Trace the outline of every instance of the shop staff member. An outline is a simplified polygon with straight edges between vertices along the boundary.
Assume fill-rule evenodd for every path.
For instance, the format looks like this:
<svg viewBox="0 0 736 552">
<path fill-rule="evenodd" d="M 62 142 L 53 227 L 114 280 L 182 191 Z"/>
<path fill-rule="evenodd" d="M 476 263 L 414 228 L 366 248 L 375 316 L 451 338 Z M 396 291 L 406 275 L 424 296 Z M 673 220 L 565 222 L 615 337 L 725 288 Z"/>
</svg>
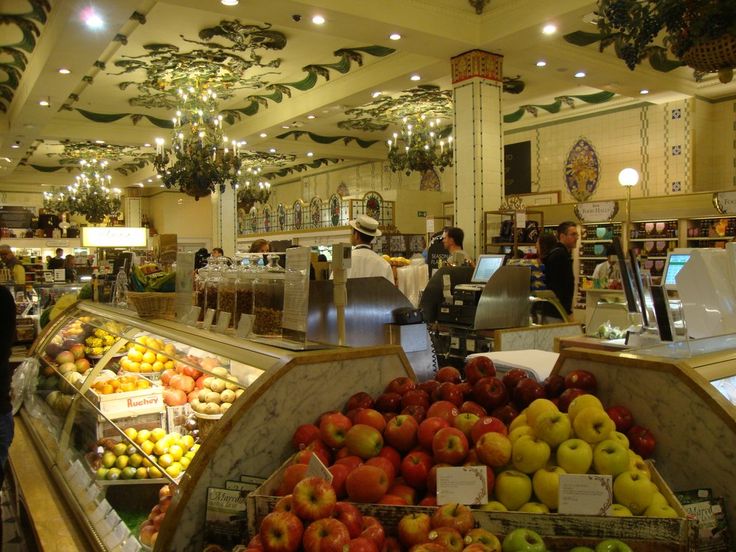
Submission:
<svg viewBox="0 0 736 552">
<path fill-rule="evenodd" d="M 347 270 L 347 278 L 353 278 L 381 276 L 394 283 L 393 272 L 390 264 L 373 250 L 370 245 L 374 238 L 382 235 L 378 227 L 378 221 L 366 215 L 359 215 L 356 219 L 348 222 L 353 229 L 351 237 L 352 253 L 351 268 Z"/>
<path fill-rule="evenodd" d="M 544 259 L 545 269 L 545 280 L 548 289 L 554 291 L 561 305 L 568 315 L 572 315 L 572 306 L 575 289 L 575 280 L 573 268 L 573 261 L 571 252 L 576 246 L 579 235 L 576 223 L 569 221 L 560 223 L 557 229 L 557 236 L 558 242 Z M 548 318 L 559 318 L 560 314 L 550 305 L 544 310 Z"/>
<path fill-rule="evenodd" d="M 16 312 L 15 303 L 12 295 L 6 287 L 0 285 L 0 487 L 2 486 L 9 447 L 12 441 L 14 428 L 11 402 L 10 397 L 10 387 L 12 372 L 10 362 L 11 348 L 15 340 L 16 318 Z"/>
<path fill-rule="evenodd" d="M 615 253 L 612 247 L 608 245 L 606 252 L 607 260 L 601 263 L 596 266 L 592 275 L 593 280 L 599 280 L 603 279 L 610 280 L 614 279 L 619 281 L 621 278 L 620 271 Z"/>
<path fill-rule="evenodd" d="M 0 246 L 0 261 L 2 261 L 6 268 L 10 269 L 13 275 L 14 282 L 19 285 L 25 285 L 25 270 L 20 261 L 15 256 L 11 250 L 10 246 L 4 244 Z"/>
<path fill-rule="evenodd" d="M 449 255 L 447 261 L 450 266 L 474 265 L 473 260 L 463 250 L 463 246 L 464 234 L 463 230 L 457 227 L 450 227 L 445 230 L 443 238 L 443 244 Z"/>
<path fill-rule="evenodd" d="M 63 249 L 58 247 L 55 251 L 55 257 L 51 259 L 48 263 L 48 268 L 49 270 L 65 268 L 65 264 L 63 256 Z"/>
</svg>

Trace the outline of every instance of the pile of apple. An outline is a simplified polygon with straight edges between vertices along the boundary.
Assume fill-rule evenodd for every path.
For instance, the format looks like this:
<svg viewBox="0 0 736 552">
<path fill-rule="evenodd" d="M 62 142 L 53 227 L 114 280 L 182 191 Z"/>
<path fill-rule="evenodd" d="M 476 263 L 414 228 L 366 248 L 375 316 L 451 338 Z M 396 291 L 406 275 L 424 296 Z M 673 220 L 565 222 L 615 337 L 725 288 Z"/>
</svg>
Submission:
<svg viewBox="0 0 736 552">
<path fill-rule="evenodd" d="M 161 382 L 164 387 L 163 395 L 165 404 L 169 406 L 179 406 L 189 403 L 194 411 L 203 414 L 215 415 L 224 413 L 236 398 L 242 394 L 242 387 L 234 376 L 213 357 L 200 358 L 190 355 L 173 363 L 173 367 L 164 371 L 161 376 Z"/>
<path fill-rule="evenodd" d="M 338 501 L 334 489 L 326 480 L 316 477 L 309 477 L 298 482 L 294 487 L 292 493 L 281 498 L 276 504 L 273 511 L 264 517 L 261 523 L 258 534 L 252 538 L 246 548 L 255 552 L 295 552 L 300 549 L 306 552 L 378 552 L 384 550 L 398 550 L 398 544 L 394 538 L 387 537 L 383 526 L 379 520 L 371 516 L 364 516 L 356 506 L 347 502 Z"/>
<path fill-rule="evenodd" d="M 595 473 L 612 475 L 615 503 L 609 512 L 614 515 L 642 515 L 673 518 L 677 515 L 650 479 L 650 468 L 643 458 L 652 454 L 655 442 L 649 430 L 634 425 L 630 411 L 619 405 L 606 410 L 595 396 L 596 382 L 594 375 L 584 370 L 573 371 L 565 377 L 551 376 L 541 384 L 528 377 L 523 370 L 511 370 L 501 379 L 496 378 L 493 363 L 486 357 L 473 357 L 465 366 L 466 381 L 462 381 L 460 372 L 451 366 L 439 369 L 436 379 L 418 384 L 407 376 L 392 380 L 376 399 L 361 391 L 348 399 L 344 412 L 324 412 L 315 423 L 303 423 L 293 432 L 292 443 L 298 450 L 292 465 L 286 467 L 276 495 L 288 495 L 304 474 L 313 453 L 330 469 L 337 497 L 363 503 L 436 505 L 436 470 L 443 466 L 486 465 L 490 502 L 483 508 L 541 513 L 557 510 L 560 474 L 569 473 Z"/>
<path fill-rule="evenodd" d="M 171 478 L 177 478 L 189 465 L 199 447 L 192 436 L 166 432 L 163 428 L 156 428 L 152 430 L 128 428 L 124 431 L 128 441 L 117 441 L 111 438 L 104 438 L 99 441 L 96 449 L 86 456 L 95 471 L 97 479 L 116 480 L 159 478 L 163 477 L 162 468 Z M 139 452 L 132 442 L 136 443 L 140 449 L 153 459 L 153 462 Z"/>
<path fill-rule="evenodd" d="M 147 518 L 141 525 L 139 535 L 139 539 L 142 544 L 153 548 L 155 544 L 160 527 L 172 500 L 172 490 L 170 485 L 163 485 L 158 493 L 159 501 L 151 510 Z"/>
</svg>

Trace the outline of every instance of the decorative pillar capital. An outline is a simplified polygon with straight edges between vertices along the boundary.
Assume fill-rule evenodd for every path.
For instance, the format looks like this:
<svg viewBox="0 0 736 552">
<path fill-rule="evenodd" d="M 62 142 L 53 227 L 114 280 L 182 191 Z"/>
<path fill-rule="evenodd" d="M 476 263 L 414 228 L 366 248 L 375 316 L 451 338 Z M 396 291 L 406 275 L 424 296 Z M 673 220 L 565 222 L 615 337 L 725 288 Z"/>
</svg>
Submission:
<svg viewBox="0 0 736 552">
<path fill-rule="evenodd" d="M 477 77 L 502 83 L 503 79 L 502 66 L 503 56 L 498 54 L 476 49 L 465 52 L 451 58 L 452 78 L 453 85 L 469 79 Z"/>
</svg>

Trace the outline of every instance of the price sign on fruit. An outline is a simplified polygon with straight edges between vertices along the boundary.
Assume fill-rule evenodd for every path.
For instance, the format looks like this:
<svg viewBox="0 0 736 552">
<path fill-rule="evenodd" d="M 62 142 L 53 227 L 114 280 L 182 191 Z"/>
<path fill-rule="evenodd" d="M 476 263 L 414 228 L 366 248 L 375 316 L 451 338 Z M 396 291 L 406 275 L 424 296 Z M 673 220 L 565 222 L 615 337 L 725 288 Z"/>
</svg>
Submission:
<svg viewBox="0 0 736 552">
<path fill-rule="evenodd" d="M 463 466 L 461 467 L 442 467 L 437 470 L 437 503 L 441 505 L 450 503 L 467 504 L 484 504 L 488 502 L 487 466 Z"/>
</svg>

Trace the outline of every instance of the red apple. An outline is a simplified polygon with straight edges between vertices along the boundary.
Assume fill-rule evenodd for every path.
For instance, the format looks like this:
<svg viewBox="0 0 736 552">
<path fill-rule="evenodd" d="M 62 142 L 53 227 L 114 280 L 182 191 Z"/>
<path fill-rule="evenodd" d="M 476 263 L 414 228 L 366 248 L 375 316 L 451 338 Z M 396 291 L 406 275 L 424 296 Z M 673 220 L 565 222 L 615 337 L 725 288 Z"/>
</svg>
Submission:
<svg viewBox="0 0 736 552">
<path fill-rule="evenodd" d="M 183 405 L 187 403 L 187 394 L 183 391 L 179 389 L 167 388 L 163 390 L 163 399 L 165 404 L 169 406 L 178 406 Z"/>
<path fill-rule="evenodd" d="M 416 382 L 410 378 L 405 376 L 402 376 L 395 378 L 388 383 L 383 393 L 396 393 L 402 395 L 408 391 L 412 389 L 416 388 Z"/>
<path fill-rule="evenodd" d="M 287 495 L 292 493 L 293 489 L 298 482 L 304 478 L 307 470 L 307 464 L 303 463 L 291 464 L 285 468 L 282 481 L 276 492 L 277 495 L 282 496 Z"/>
<path fill-rule="evenodd" d="M 402 461 L 401 466 L 401 475 L 405 483 L 417 489 L 425 488 L 427 477 L 433 464 L 433 459 L 427 452 L 415 450 L 406 455 Z"/>
<path fill-rule="evenodd" d="M 565 379 L 558 374 L 548 376 L 543 383 L 546 398 L 551 399 L 559 397 L 566 388 L 565 385 Z"/>
<path fill-rule="evenodd" d="M 343 523 L 333 518 L 323 518 L 315 521 L 308 526 L 304 532 L 303 539 L 303 547 L 305 552 L 343 552 L 344 547 L 348 545 L 350 541 L 350 536 L 348 530 Z"/>
<path fill-rule="evenodd" d="M 345 465 L 351 471 L 357 467 L 363 464 L 363 462 L 361 458 L 357 456 L 348 456 L 339 459 L 335 461 L 335 464 Z"/>
<path fill-rule="evenodd" d="M 450 402 L 459 407 L 463 403 L 464 399 L 462 389 L 458 387 L 458 385 L 450 381 L 442 382 L 435 392 L 433 398 L 436 400 L 442 400 Z"/>
<path fill-rule="evenodd" d="M 345 483 L 347 476 L 352 469 L 343 464 L 334 464 L 328 468 L 328 469 L 332 475 L 332 481 L 331 483 L 338 499 L 342 499 L 346 496 Z"/>
<path fill-rule="evenodd" d="M 298 482 L 293 488 L 292 510 L 298 517 L 304 520 L 316 520 L 330 516 L 334 510 L 337 501 L 336 494 L 332 486 L 324 479 L 317 477 L 308 477 Z"/>
<path fill-rule="evenodd" d="M 508 432 L 506 424 L 496 417 L 490 416 L 485 416 L 487 417 L 480 418 L 472 427 L 470 431 L 470 436 L 473 443 L 477 443 L 481 435 L 488 432 L 496 432 L 507 436 Z"/>
<path fill-rule="evenodd" d="M 351 456 L 351 453 L 349 449 L 345 446 L 343 446 L 343 447 L 337 450 L 334 454 L 334 459 L 336 460 L 347 457 L 347 456 Z"/>
<path fill-rule="evenodd" d="M 353 423 L 356 424 L 363 424 L 375 427 L 378 431 L 382 432 L 385 429 L 386 421 L 381 413 L 374 409 L 370 408 L 359 408 L 354 412 Z"/>
<path fill-rule="evenodd" d="M 427 409 L 425 407 L 418 405 L 409 405 L 402 410 L 400 414 L 409 415 L 413 417 L 417 422 L 417 423 L 421 423 L 425 418 Z"/>
<path fill-rule="evenodd" d="M 162 372 L 160 379 L 161 384 L 165 387 L 168 387 L 170 384 L 170 379 L 177 373 L 172 369 L 167 369 Z M 199 384 L 199 378 L 195 383 L 195 389 L 200 389 L 204 386 Z"/>
<path fill-rule="evenodd" d="M 439 527 L 432 530 L 429 535 L 430 541 L 431 543 L 442 545 L 447 552 L 461 552 L 465 546 L 462 535 L 455 529 L 451 527 Z"/>
<path fill-rule="evenodd" d="M 443 418 L 435 416 L 436 417 L 427 418 L 419 425 L 418 434 L 418 444 L 428 451 L 432 451 L 432 443 L 435 435 L 441 428 L 451 427 L 449 422 Z"/>
<path fill-rule="evenodd" d="M 203 372 L 199 370 L 192 366 L 185 364 L 183 364 L 179 370 L 178 370 L 180 374 L 188 376 L 196 380 L 203 375 Z"/>
<path fill-rule="evenodd" d="M 525 370 L 519 368 L 515 368 L 510 370 L 503 375 L 502 380 L 507 389 L 509 396 L 513 396 L 513 392 L 516 386 L 520 381 L 529 377 L 529 373 Z"/>
<path fill-rule="evenodd" d="M 408 505 L 407 501 L 402 497 L 395 495 L 385 494 L 376 504 L 389 505 L 400 506 L 404 506 Z"/>
<path fill-rule="evenodd" d="M 422 389 L 417 388 L 407 391 L 402 397 L 402 401 L 401 403 L 403 409 L 410 405 L 418 405 L 428 409 L 430 405 L 430 396 Z"/>
<path fill-rule="evenodd" d="M 346 548 L 347 552 L 380 552 L 374 541 L 367 537 L 360 537 L 351 539 Z"/>
<path fill-rule="evenodd" d="M 378 519 L 372 516 L 363 515 L 363 529 L 361 536 L 371 539 L 380 550 L 382 548 L 386 540 L 384 528 Z"/>
<path fill-rule="evenodd" d="M 186 395 L 195 389 L 195 380 L 189 376 L 181 374 L 176 374 L 171 377 L 169 384 L 171 388 L 183 390 Z"/>
<path fill-rule="evenodd" d="M 381 432 L 372 426 L 363 424 L 356 424 L 349 429 L 345 437 L 345 445 L 350 455 L 356 455 L 364 459 L 371 458 L 378 455 L 383 446 L 383 438 Z"/>
<path fill-rule="evenodd" d="M 511 442 L 507 436 L 496 432 L 489 432 L 481 435 L 475 446 L 475 450 L 480 461 L 486 465 L 495 468 L 500 468 L 507 465 L 510 462 L 512 453 L 512 446 Z"/>
<path fill-rule="evenodd" d="M 85 354 L 84 349 L 84 345 L 81 343 L 74 343 L 69 349 L 73 356 L 75 361 L 84 358 Z"/>
<path fill-rule="evenodd" d="M 584 394 L 588 394 L 586 391 L 578 388 L 572 388 L 564 390 L 559 397 L 558 406 L 560 412 L 566 413 L 570 404 L 573 400 L 579 396 Z"/>
<path fill-rule="evenodd" d="M 397 538 L 393 537 L 388 537 L 385 541 L 383 548 L 382 547 L 381 552 L 402 552 L 401 544 L 399 542 Z"/>
<path fill-rule="evenodd" d="M 584 370 L 574 370 L 565 375 L 565 388 L 579 388 L 588 391 L 594 395 L 597 387 L 597 381 L 595 377 L 591 372 Z"/>
<path fill-rule="evenodd" d="M 388 478 L 389 482 L 389 487 L 393 484 L 397 474 L 397 471 L 392 462 L 388 458 L 377 456 L 366 461 L 365 464 L 377 467 L 383 470 L 386 474 Z"/>
<path fill-rule="evenodd" d="M 468 359 L 465 364 L 464 369 L 465 377 L 469 383 L 474 384 L 479 380 L 485 377 L 496 377 L 496 370 L 492 360 L 486 356 L 475 356 Z"/>
<path fill-rule="evenodd" d="M 437 463 L 432 466 L 429 471 L 427 477 L 426 485 L 426 489 L 427 495 L 435 496 L 437 490 L 437 472 L 440 468 L 445 467 L 453 467 L 449 464 L 445 463 Z"/>
<path fill-rule="evenodd" d="M 403 414 L 397 416 L 388 422 L 384 432 L 384 438 L 386 443 L 400 451 L 404 452 L 409 450 L 416 445 L 417 439 L 418 423 L 412 416 Z"/>
<path fill-rule="evenodd" d="M 620 432 L 625 433 L 632 427 L 634 422 L 632 414 L 628 408 L 620 405 L 616 405 L 605 409 L 609 416 L 614 422 L 616 426 L 616 430 Z"/>
<path fill-rule="evenodd" d="M 83 373 L 87 371 L 90 367 L 90 365 L 89 361 L 85 358 L 78 358 L 74 363 L 78 372 Z"/>
<path fill-rule="evenodd" d="M 346 502 L 337 502 L 332 516 L 342 522 L 348 530 L 351 538 L 354 539 L 360 535 L 363 529 L 363 517 L 359 509 L 353 504 Z"/>
<path fill-rule="evenodd" d="M 435 435 L 433 441 L 433 453 L 435 461 L 446 463 L 453 465 L 459 465 L 464 460 L 468 453 L 469 446 L 467 438 L 463 431 L 454 427 L 440 429 Z"/>
<path fill-rule="evenodd" d="M 418 505 L 421 506 L 433 507 L 437 506 L 437 500 L 435 496 L 426 496 L 421 500 L 419 501 Z"/>
<path fill-rule="evenodd" d="M 308 463 L 312 454 L 316 455 L 325 466 L 331 465 L 331 455 L 329 450 L 321 440 L 317 439 L 308 444 L 295 455 L 295 462 L 302 463 Z"/>
<path fill-rule="evenodd" d="M 348 411 L 361 408 L 372 408 L 374 403 L 373 398 L 368 393 L 364 392 L 358 392 L 351 396 L 346 403 L 345 410 Z"/>
<path fill-rule="evenodd" d="M 494 377 L 486 377 L 478 380 L 475 384 L 473 390 L 473 399 L 488 411 L 492 410 L 507 403 L 508 401 L 508 394 L 501 380 Z"/>
<path fill-rule="evenodd" d="M 385 392 L 377 397 L 374 404 L 374 408 L 381 413 L 392 412 L 399 412 L 401 408 L 401 400 L 402 398 L 400 394 L 393 392 Z"/>
<path fill-rule="evenodd" d="M 514 390 L 514 402 L 518 408 L 522 409 L 538 398 L 545 398 L 544 389 L 540 383 L 530 378 L 525 378 L 520 381 Z"/>
<path fill-rule="evenodd" d="M 487 415 L 487 410 L 477 403 L 471 400 L 468 400 L 463 402 L 460 406 L 460 413 L 471 413 L 476 414 L 480 418 Z"/>
<path fill-rule="evenodd" d="M 292 444 L 296 449 L 300 450 L 313 441 L 320 438 L 320 430 L 315 424 L 302 424 L 295 430 L 292 436 Z"/>
<path fill-rule="evenodd" d="M 471 413 L 460 413 L 453 421 L 453 426 L 463 432 L 467 439 L 470 440 L 471 438 L 471 429 L 480 418 L 478 415 Z"/>
<path fill-rule="evenodd" d="M 200 389 L 204 388 L 204 384 L 207 378 L 212 377 L 207 374 L 201 374 L 195 381 L 195 389 Z M 172 370 L 172 376 L 177 373 L 176 372 Z"/>
<path fill-rule="evenodd" d="M 281 497 L 276 503 L 273 508 L 273 512 L 292 512 L 293 502 L 293 495 L 289 494 Z"/>
<path fill-rule="evenodd" d="M 321 439 L 326 445 L 334 449 L 342 447 L 348 431 L 353 424 L 343 413 L 336 412 L 321 416 L 319 424 Z"/>
<path fill-rule="evenodd" d="M 392 495 L 400 497 L 405 500 L 406 504 L 411 505 L 415 504 L 416 500 L 416 489 L 408 485 L 401 483 L 395 483 L 388 489 L 387 495 Z"/>
<path fill-rule="evenodd" d="M 288 512 L 271 512 L 263 518 L 259 531 L 260 541 L 265 552 L 295 552 L 300 548 L 302 541 L 303 530 L 304 531 L 302 522 L 295 514 Z"/>
<path fill-rule="evenodd" d="M 435 390 L 441 384 L 437 380 L 433 379 L 422 382 L 416 387 L 426 392 L 429 397 L 432 397 Z"/>
<path fill-rule="evenodd" d="M 397 529 L 399 541 L 406 549 L 416 545 L 428 542 L 429 538 L 429 533 L 431 529 L 431 519 L 429 515 L 425 513 L 411 513 L 403 516 L 399 521 Z"/>
<path fill-rule="evenodd" d="M 473 384 L 467 381 L 463 381 L 455 385 L 461 390 L 461 391 L 465 400 L 469 399 L 472 396 Z"/>
<path fill-rule="evenodd" d="M 446 527 L 450 527 L 456 530 L 463 535 L 469 531 L 474 527 L 474 520 L 472 510 L 466 505 L 454 503 L 450 503 L 441 506 L 434 512 L 431 518 L 431 523 L 433 528 Z"/>
<path fill-rule="evenodd" d="M 456 405 L 448 401 L 439 400 L 431 404 L 426 416 L 427 418 L 434 417 L 440 417 L 445 419 L 451 425 L 455 417 L 459 414 L 459 410 Z"/>
<path fill-rule="evenodd" d="M 346 489 L 349 499 L 354 502 L 371 503 L 375 503 L 385 494 L 389 487 L 389 479 L 383 469 L 377 467 L 363 464 L 351 471 L 346 480 Z"/>
<path fill-rule="evenodd" d="M 641 426 L 635 425 L 630 428 L 626 434 L 629 440 L 631 450 L 645 459 L 651 457 L 654 451 L 656 444 L 656 440 L 653 434 L 647 429 Z"/>
<path fill-rule="evenodd" d="M 445 382 L 458 383 L 462 380 L 462 376 L 459 370 L 452 366 L 444 366 L 439 369 L 436 375 L 435 379 L 441 383 Z"/>
</svg>

